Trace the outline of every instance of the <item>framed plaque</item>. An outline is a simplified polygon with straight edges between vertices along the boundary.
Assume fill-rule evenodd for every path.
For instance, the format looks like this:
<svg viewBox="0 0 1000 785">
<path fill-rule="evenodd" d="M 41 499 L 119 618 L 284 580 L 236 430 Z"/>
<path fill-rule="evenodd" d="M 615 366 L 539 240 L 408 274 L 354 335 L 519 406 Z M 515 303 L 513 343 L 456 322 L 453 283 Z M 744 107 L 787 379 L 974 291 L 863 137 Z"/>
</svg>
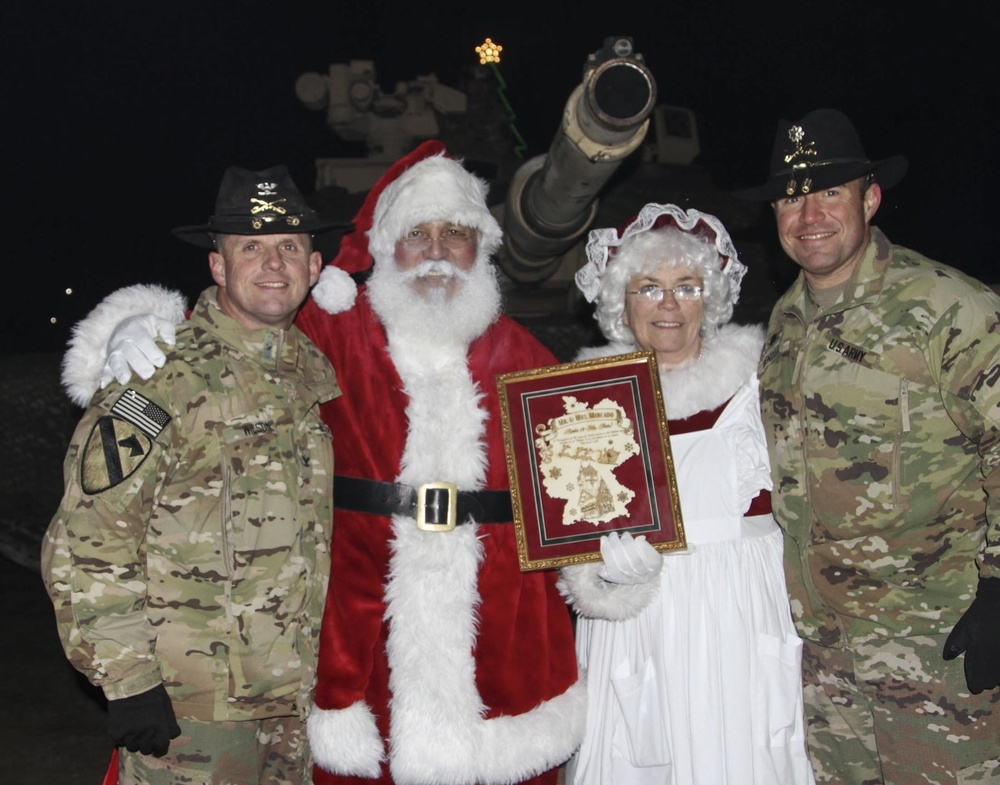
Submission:
<svg viewBox="0 0 1000 785">
<path fill-rule="evenodd" d="M 498 375 L 497 379 L 521 571 L 532 571 L 600 560 L 600 536 L 615 531 L 642 535 L 660 551 L 683 550 L 686 545 L 659 376 L 654 352 L 645 351 Z"/>
</svg>

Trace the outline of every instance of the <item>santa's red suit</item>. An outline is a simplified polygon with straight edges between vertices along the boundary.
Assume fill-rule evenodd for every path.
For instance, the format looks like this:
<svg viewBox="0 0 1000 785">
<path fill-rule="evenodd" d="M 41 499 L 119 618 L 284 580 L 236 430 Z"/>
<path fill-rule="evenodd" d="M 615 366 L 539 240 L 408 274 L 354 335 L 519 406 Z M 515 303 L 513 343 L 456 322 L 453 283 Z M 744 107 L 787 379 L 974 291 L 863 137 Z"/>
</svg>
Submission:
<svg viewBox="0 0 1000 785">
<path fill-rule="evenodd" d="M 556 586 L 556 572 L 521 572 L 513 523 L 472 523 L 462 520 L 453 531 L 418 531 L 413 515 L 359 512 L 335 508 L 331 578 L 323 623 L 317 692 L 308 728 L 316 765 L 315 783 L 555 783 L 558 766 L 567 760 L 582 740 L 585 695 L 578 679 L 569 611 Z M 343 395 L 322 410 L 334 436 L 337 475 L 411 485 L 437 481 L 454 482 L 461 491 L 509 489 L 496 380 L 498 374 L 555 364 L 555 358 L 524 328 L 503 315 L 467 347 L 395 337 L 391 345 L 363 286 L 351 308 L 338 314 L 327 313 L 311 298 L 297 318 L 297 325 L 320 347 L 335 367 Z M 352 272 L 371 262 L 365 237 L 378 194 L 412 164 L 444 149 L 434 142 L 419 149 L 374 188 L 332 266 Z M 450 218 L 475 226 L 485 221 L 485 201 L 466 193 L 435 194 L 434 203 L 451 204 Z M 420 193 L 395 189 L 397 220 L 416 223 L 442 217 L 422 211 Z"/>
<path fill-rule="evenodd" d="M 521 573 L 513 524 L 460 525 L 453 532 L 419 532 L 412 518 L 379 516 L 337 509 L 335 519 L 330 588 L 323 622 L 316 704 L 309 724 L 319 783 L 372 781 L 329 773 L 370 773 L 382 755 L 388 755 L 390 766 L 382 766 L 379 782 L 416 783 L 555 782 L 555 775 L 528 779 L 565 761 L 579 744 L 582 697 L 569 691 L 576 680 L 574 645 L 566 605 L 555 587 L 555 572 Z M 496 374 L 553 364 L 556 360 L 520 326 L 504 316 L 468 348 L 467 379 L 455 379 L 471 397 L 478 388 L 482 399 L 466 401 L 475 417 L 429 398 L 418 408 L 432 421 L 415 427 L 408 419 L 412 405 L 386 347 L 386 336 L 362 292 L 353 310 L 332 317 L 310 304 L 297 322 L 331 359 L 344 394 L 322 414 L 333 431 L 338 474 L 388 481 L 398 478 L 407 434 L 432 427 L 446 432 L 462 462 L 486 461 L 485 489 L 509 489 L 495 380 Z M 365 715 L 376 717 L 379 740 L 374 746 Z M 430 472 L 426 480 L 452 480 Z"/>
</svg>

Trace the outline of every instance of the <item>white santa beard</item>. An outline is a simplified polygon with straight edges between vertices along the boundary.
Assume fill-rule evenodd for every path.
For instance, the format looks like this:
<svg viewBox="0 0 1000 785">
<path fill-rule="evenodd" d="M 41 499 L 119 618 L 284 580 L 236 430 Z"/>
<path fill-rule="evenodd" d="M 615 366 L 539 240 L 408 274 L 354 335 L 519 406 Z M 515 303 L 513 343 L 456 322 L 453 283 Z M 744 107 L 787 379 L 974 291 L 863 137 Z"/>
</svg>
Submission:
<svg viewBox="0 0 1000 785">
<path fill-rule="evenodd" d="M 391 344 L 399 337 L 419 352 L 421 347 L 432 353 L 445 346 L 465 347 L 484 333 L 501 312 L 501 293 L 495 271 L 489 261 L 480 257 L 470 270 L 462 272 L 449 263 L 438 260 L 426 262 L 409 271 L 399 271 L 393 259 L 376 259 L 368 285 L 368 295 L 373 309 L 387 330 Z M 417 280 L 431 265 L 438 269 L 443 264 L 451 274 L 451 280 L 417 287 Z"/>
<path fill-rule="evenodd" d="M 393 260 L 377 260 L 367 289 L 373 309 L 387 330 L 389 352 L 409 399 L 407 406 L 408 433 L 398 480 L 416 485 L 435 479 L 453 482 L 466 489 L 481 487 L 487 469 L 483 441 L 487 414 L 481 407 L 481 395 L 467 365 L 468 346 L 494 322 L 500 309 L 500 290 L 494 271 L 486 259 L 479 258 L 470 270 L 462 272 L 453 265 L 439 260 L 423 263 L 408 271 L 400 271 Z M 445 267 L 451 276 L 451 282 L 430 283 L 417 294 L 414 284 L 420 276 Z"/>
</svg>

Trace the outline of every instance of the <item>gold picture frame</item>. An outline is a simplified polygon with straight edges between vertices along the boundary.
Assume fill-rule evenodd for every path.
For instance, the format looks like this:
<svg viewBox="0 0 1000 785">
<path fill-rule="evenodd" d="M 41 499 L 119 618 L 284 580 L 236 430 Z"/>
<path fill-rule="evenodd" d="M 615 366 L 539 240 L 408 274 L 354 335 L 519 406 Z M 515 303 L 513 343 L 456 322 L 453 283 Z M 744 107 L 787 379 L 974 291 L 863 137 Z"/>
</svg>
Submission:
<svg viewBox="0 0 1000 785">
<path fill-rule="evenodd" d="M 654 352 L 644 351 L 498 375 L 498 389 L 521 571 L 534 571 L 600 560 L 600 537 L 612 531 L 642 534 L 659 551 L 684 550 L 686 543 L 659 375 Z"/>
</svg>

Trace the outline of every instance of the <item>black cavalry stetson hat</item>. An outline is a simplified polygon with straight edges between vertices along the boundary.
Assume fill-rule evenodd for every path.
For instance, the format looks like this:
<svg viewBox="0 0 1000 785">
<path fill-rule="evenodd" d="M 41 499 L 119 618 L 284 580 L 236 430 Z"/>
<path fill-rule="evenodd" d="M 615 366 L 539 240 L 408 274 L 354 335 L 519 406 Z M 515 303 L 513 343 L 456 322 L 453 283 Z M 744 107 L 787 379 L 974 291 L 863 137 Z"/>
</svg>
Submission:
<svg viewBox="0 0 1000 785">
<path fill-rule="evenodd" d="M 835 109 L 819 109 L 811 112 L 796 123 L 785 120 L 779 121 L 771 159 L 768 182 L 760 186 L 733 192 L 734 197 L 750 201 L 771 201 L 795 195 L 802 195 L 846 183 L 870 173 L 884 190 L 898 183 L 906 173 L 908 162 L 904 156 L 899 155 L 873 162 L 866 156 L 857 132 L 846 115 Z"/>
<path fill-rule="evenodd" d="M 344 224 L 323 219 L 309 206 L 291 178 L 286 166 L 280 165 L 260 171 L 253 171 L 233 166 L 225 171 L 217 196 L 214 213 L 205 224 L 179 227 L 172 230 L 178 238 L 203 248 L 215 249 L 212 234 L 260 235 L 290 233 L 316 234 L 336 228 L 348 228 L 350 224 Z"/>
</svg>

